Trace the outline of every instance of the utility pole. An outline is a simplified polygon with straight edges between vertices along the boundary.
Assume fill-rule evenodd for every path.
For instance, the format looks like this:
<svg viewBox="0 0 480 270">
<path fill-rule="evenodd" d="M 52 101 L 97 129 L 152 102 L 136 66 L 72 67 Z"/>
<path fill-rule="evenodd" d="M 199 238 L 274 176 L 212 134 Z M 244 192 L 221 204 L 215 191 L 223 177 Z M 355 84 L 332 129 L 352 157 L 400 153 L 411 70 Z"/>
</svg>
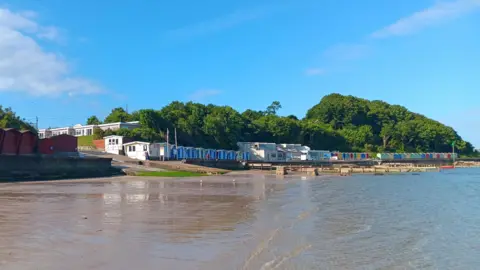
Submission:
<svg viewBox="0 0 480 270">
<path fill-rule="evenodd" d="M 164 153 L 164 159 L 165 161 L 165 156 L 167 156 L 169 160 L 170 156 L 169 141 L 169 130 L 167 127 L 166 138 L 166 153 Z"/>
<path fill-rule="evenodd" d="M 455 166 L 455 141 L 453 141 L 452 144 L 452 152 L 453 166 Z"/>
<path fill-rule="evenodd" d="M 177 139 L 177 135 L 176 126 L 174 130 L 175 134 L 175 148 L 177 149 L 178 148 Z"/>
<path fill-rule="evenodd" d="M 128 104 L 126 104 L 126 112 L 128 115 Z"/>
<path fill-rule="evenodd" d="M 36 127 L 37 133 L 39 129 L 38 126 L 38 115 L 36 118 Z"/>
</svg>

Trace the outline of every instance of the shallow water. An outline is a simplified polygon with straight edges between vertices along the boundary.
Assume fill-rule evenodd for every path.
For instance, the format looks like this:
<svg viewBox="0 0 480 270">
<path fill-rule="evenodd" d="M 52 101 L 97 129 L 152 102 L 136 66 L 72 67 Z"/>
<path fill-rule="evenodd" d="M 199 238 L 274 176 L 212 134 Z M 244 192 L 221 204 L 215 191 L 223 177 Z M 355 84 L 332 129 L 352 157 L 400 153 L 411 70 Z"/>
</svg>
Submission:
<svg viewBox="0 0 480 270">
<path fill-rule="evenodd" d="M 164 180 L 148 178 L 112 178 L 102 181 L 73 181 L 41 183 L 0 184 L 0 269 L 46 269 L 50 270 L 79 269 L 332 269 L 478 269 L 480 260 L 480 169 L 458 169 L 450 171 L 412 175 L 334 177 L 328 178 L 253 176 L 240 175 L 210 178 Z"/>
</svg>

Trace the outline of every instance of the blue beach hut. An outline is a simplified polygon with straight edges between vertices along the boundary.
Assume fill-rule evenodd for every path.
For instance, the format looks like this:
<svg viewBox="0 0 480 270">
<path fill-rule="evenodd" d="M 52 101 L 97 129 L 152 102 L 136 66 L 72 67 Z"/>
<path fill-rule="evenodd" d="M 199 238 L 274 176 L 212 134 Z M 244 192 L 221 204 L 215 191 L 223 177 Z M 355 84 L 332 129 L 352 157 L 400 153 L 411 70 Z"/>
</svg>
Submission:
<svg viewBox="0 0 480 270">
<path fill-rule="evenodd" d="M 185 157 L 185 150 L 183 146 L 179 146 L 177 149 L 177 159 L 184 159 Z"/>
<path fill-rule="evenodd" d="M 184 147 L 185 151 L 185 159 L 193 159 L 193 147 Z"/>
</svg>

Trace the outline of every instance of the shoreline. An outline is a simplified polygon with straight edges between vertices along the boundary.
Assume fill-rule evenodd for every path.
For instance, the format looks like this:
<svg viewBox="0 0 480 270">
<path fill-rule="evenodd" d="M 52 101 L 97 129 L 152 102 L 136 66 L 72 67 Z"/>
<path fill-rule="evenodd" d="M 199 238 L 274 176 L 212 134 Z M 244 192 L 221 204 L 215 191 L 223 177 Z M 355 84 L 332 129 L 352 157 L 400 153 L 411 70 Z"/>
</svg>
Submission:
<svg viewBox="0 0 480 270">
<path fill-rule="evenodd" d="M 249 179 L 255 177 L 267 177 L 273 179 L 292 177 L 309 177 L 313 178 L 336 177 L 346 177 L 356 175 L 364 175 L 381 176 L 401 174 L 418 174 L 430 172 L 438 172 L 443 170 L 437 167 L 380 167 L 370 168 L 339 168 L 318 170 L 318 176 L 306 171 L 292 171 L 282 175 L 278 175 L 275 170 L 259 170 L 255 169 L 230 171 L 222 174 L 207 174 L 200 176 L 182 176 L 178 177 L 166 176 L 141 176 L 129 174 L 114 174 L 106 176 L 78 178 L 73 177 L 63 178 L 57 178 L 33 180 L 27 179 L 8 180 L 0 181 L 0 184 L 35 184 L 58 183 L 101 183 L 118 182 L 125 183 L 131 181 L 147 181 L 151 180 L 174 181 L 180 181 L 195 182 L 200 180 L 207 182 L 230 182 L 229 179 L 236 177 L 240 179 Z M 455 166 L 459 169 L 470 168 L 477 168 L 477 166 Z"/>
</svg>

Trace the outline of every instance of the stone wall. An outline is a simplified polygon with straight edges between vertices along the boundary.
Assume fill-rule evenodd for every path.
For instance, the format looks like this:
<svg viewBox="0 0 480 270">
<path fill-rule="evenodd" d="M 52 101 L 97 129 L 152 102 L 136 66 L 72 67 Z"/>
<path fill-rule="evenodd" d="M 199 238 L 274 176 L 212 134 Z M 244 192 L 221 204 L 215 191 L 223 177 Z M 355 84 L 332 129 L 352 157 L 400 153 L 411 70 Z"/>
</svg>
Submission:
<svg viewBox="0 0 480 270">
<path fill-rule="evenodd" d="M 112 175 L 115 170 L 111 166 L 111 158 L 99 158 L 87 157 L 83 158 L 75 157 L 45 156 L 36 155 L 28 156 L 10 156 L 0 155 L 0 180 L 6 181 L 15 180 L 44 180 L 70 178 L 96 177 Z"/>
</svg>

